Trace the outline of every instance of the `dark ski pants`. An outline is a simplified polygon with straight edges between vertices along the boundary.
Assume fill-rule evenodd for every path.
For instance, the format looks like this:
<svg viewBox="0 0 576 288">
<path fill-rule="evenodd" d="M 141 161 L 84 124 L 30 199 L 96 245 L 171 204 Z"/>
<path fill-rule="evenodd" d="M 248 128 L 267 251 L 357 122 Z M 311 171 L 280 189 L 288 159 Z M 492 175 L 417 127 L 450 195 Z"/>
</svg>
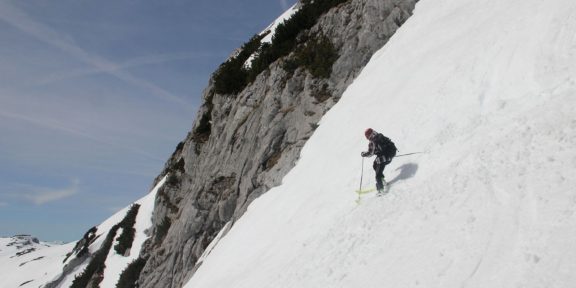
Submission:
<svg viewBox="0 0 576 288">
<path fill-rule="evenodd" d="M 378 156 L 375 160 L 373 164 L 373 168 L 375 171 L 376 189 L 379 191 L 383 190 L 384 186 L 384 177 L 383 172 L 387 164 L 388 165 L 391 161 L 391 159 L 387 160 L 385 156 Z"/>
<path fill-rule="evenodd" d="M 391 157 L 387 157 L 383 155 L 381 156 L 377 156 L 372 167 L 376 173 L 376 190 L 381 191 L 384 189 L 384 168 L 386 168 L 386 165 L 390 164 L 394 158 L 395 155 L 396 157 L 396 152 L 389 156 Z"/>
</svg>

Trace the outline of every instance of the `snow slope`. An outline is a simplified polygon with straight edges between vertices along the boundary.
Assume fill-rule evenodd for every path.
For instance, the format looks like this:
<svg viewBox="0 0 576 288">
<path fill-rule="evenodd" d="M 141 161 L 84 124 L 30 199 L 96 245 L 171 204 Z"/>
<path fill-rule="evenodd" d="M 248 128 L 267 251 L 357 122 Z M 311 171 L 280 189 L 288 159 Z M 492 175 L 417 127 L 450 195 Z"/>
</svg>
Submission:
<svg viewBox="0 0 576 288">
<path fill-rule="evenodd" d="M 576 0 L 421 0 L 414 15 L 374 57 L 338 103 L 323 118 L 321 124 L 304 148 L 297 166 L 284 178 L 283 183 L 253 202 L 246 213 L 219 242 L 186 286 L 190 288 L 245 287 L 518 287 L 576 287 L 576 116 Z M 428 153 L 397 158 L 384 171 L 391 186 L 390 193 L 382 198 L 368 193 L 356 204 L 362 162 L 359 154 L 368 146 L 362 132 L 370 126 L 393 139 L 402 153 L 424 151 Z M 371 161 L 364 161 L 364 186 L 374 185 Z"/>
<path fill-rule="evenodd" d="M 132 262 L 137 259 L 144 243 L 148 237 L 145 232 L 152 227 L 152 217 L 156 195 L 159 189 L 165 182 L 167 177 L 165 176 L 150 193 L 135 203 L 140 205 L 135 225 L 136 234 L 130 251 L 128 256 L 118 255 L 114 249 L 111 250 L 107 259 L 105 274 L 104 279 L 100 285 L 101 288 L 110 287 L 116 287 L 121 272 Z M 118 238 L 121 234 L 119 230 L 117 236 Z"/>
<path fill-rule="evenodd" d="M 74 248 L 77 243 L 71 243 L 64 245 L 52 245 L 48 243 L 27 241 L 28 237 L 0 238 L 0 287 L 39 287 L 58 278 L 62 272 L 63 265 L 70 263 L 74 256 L 66 257 Z M 110 250 L 105 264 L 104 279 L 100 284 L 100 288 L 111 288 L 116 287 L 120 274 L 126 267 L 130 263 L 138 257 L 144 241 L 148 238 L 145 231 L 152 226 L 151 220 L 157 191 L 164 184 L 166 176 L 145 196 L 134 203 L 140 205 L 134 226 L 136 233 L 128 256 L 118 255 L 114 249 Z M 124 218 L 130 207 L 126 207 L 109 218 L 97 227 L 96 235 L 100 236 L 88 247 L 91 253 L 98 251 L 111 228 Z M 72 274 L 65 276 L 59 287 L 70 287 L 76 275 L 82 272 L 88 263 L 82 263 Z M 20 256 L 15 254 L 31 248 L 35 249 Z M 116 233 L 116 238 L 120 236 L 121 230 Z"/>
<path fill-rule="evenodd" d="M 284 22 L 289 19 L 292 15 L 298 11 L 299 7 L 299 3 L 296 3 L 282 14 L 274 21 L 263 31 L 258 35 L 261 35 L 265 33 L 269 33 L 261 40 L 261 43 L 271 43 L 277 27 Z"/>
<path fill-rule="evenodd" d="M 261 44 L 266 43 L 272 43 L 272 40 L 278 26 L 283 23 L 290 18 L 298 11 L 300 3 L 296 3 L 282 14 L 275 20 L 265 29 L 257 35 L 262 35 L 266 34 L 260 41 Z M 244 64 L 244 67 L 247 69 L 251 68 L 252 62 L 256 57 L 256 52 L 248 58 Z M 241 52 L 238 49 L 237 53 Z"/>
<path fill-rule="evenodd" d="M 61 264 L 66 254 L 74 247 L 74 243 L 63 245 L 57 245 L 39 241 L 31 236 L 20 235 L 9 238 L 0 238 L 0 287 L 4 288 L 15 287 L 36 287 L 50 280 L 61 271 Z"/>
<path fill-rule="evenodd" d="M 113 247 L 109 252 L 105 264 L 104 278 L 100 284 L 100 288 L 114 288 L 119 279 L 121 272 L 133 261 L 139 256 L 142 246 L 147 238 L 146 231 L 153 225 L 151 220 L 153 212 L 156 195 L 158 191 L 166 181 L 166 175 L 148 194 L 134 203 L 140 205 L 134 226 L 136 233 L 129 254 L 126 256 L 117 254 Z M 101 247 L 108 233 L 112 227 L 122 221 L 129 210 L 131 206 L 127 206 L 97 226 L 97 235 L 100 235 L 89 248 L 92 253 L 98 251 Z M 59 287 L 70 287 L 75 277 L 83 271 L 83 269 L 78 269 L 72 274 L 67 276 Z M 122 234 L 120 228 L 116 234 L 115 240 Z"/>
</svg>

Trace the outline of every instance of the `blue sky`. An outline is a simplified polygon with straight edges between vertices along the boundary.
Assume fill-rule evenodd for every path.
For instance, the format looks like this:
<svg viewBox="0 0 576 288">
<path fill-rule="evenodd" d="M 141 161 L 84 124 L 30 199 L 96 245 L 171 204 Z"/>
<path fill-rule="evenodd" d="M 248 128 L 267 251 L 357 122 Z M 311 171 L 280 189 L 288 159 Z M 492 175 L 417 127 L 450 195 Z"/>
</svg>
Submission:
<svg viewBox="0 0 576 288">
<path fill-rule="evenodd" d="M 190 129 L 201 100 L 201 95 L 210 75 L 231 52 L 263 29 L 297 0 L 192 1 L 170 0 L 38 0 L 0 1 L 0 237 L 23 233 L 32 234 L 44 240 L 72 241 L 80 238 L 87 229 L 98 224 L 116 211 L 145 195 L 168 157 Z"/>
</svg>

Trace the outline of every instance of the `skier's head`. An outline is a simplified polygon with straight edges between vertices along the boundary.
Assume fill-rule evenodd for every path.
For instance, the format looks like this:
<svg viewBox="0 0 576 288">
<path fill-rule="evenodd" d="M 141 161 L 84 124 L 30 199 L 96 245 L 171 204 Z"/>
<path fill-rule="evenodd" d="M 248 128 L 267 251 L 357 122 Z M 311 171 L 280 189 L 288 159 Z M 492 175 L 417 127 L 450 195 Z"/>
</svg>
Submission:
<svg viewBox="0 0 576 288">
<path fill-rule="evenodd" d="M 369 129 L 366 129 L 364 134 L 365 134 L 366 139 L 368 139 L 368 141 L 374 132 L 375 131 L 371 128 L 367 128 Z"/>
</svg>

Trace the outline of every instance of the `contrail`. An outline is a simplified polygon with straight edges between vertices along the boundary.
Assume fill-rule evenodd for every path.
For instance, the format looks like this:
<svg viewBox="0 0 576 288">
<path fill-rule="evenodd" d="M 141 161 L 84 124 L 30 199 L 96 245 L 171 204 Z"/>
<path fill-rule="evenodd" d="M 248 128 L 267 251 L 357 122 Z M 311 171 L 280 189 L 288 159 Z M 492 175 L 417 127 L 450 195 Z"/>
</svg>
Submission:
<svg viewBox="0 0 576 288">
<path fill-rule="evenodd" d="M 123 81 L 136 87 L 150 92 L 158 98 L 176 103 L 184 107 L 193 108 L 190 103 L 158 86 L 147 81 L 138 78 L 125 71 L 117 70 L 118 65 L 99 56 L 88 53 L 77 45 L 70 39 L 62 35 L 48 26 L 36 21 L 19 9 L 4 1 L 0 1 L 0 20 L 1 20 L 41 41 L 58 48 L 76 58 Z"/>
<path fill-rule="evenodd" d="M 75 71 L 51 75 L 40 81 L 39 84 L 46 84 L 58 81 L 67 80 L 79 77 L 84 77 L 97 74 L 104 73 L 110 74 L 116 71 L 132 68 L 175 61 L 204 58 L 211 57 L 217 54 L 212 53 L 206 53 L 191 52 L 187 53 L 165 54 L 148 56 L 131 59 L 125 62 L 116 65 L 112 67 L 106 67 L 109 69 L 103 69 L 96 67 L 78 70 Z"/>
</svg>

